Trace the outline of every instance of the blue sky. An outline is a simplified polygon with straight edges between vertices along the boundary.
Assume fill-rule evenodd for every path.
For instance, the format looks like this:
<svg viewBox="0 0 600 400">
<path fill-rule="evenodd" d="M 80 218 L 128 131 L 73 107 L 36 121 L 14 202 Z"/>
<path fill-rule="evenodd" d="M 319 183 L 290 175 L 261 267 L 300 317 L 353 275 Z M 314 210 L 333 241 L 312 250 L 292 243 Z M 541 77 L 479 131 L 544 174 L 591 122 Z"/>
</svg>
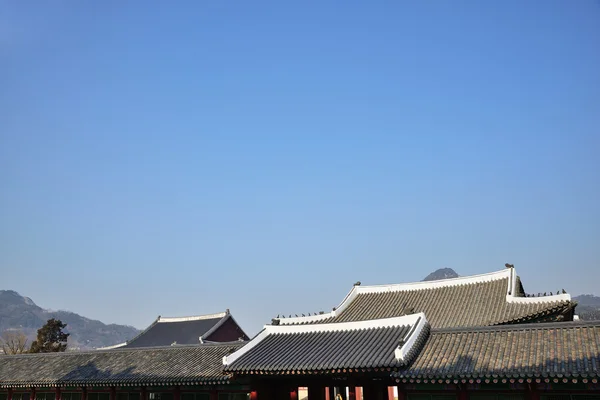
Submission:
<svg viewBox="0 0 600 400">
<path fill-rule="evenodd" d="M 251 334 L 275 315 L 327 311 L 341 300 L 356 280 L 369 284 L 418 281 L 435 269 L 449 266 L 462 275 L 501 270 L 505 262 L 515 263 L 528 291 L 536 293 L 564 288 L 574 294 L 596 292 L 600 278 L 600 2 L 596 1 L 507 1 L 315 2 L 186 2 L 151 4 L 144 2 L 3 2 L 0 6 L 0 286 L 19 291 L 45 307 L 66 309 L 104 321 L 146 327 L 157 315 L 176 316 L 218 312 L 228 308 Z"/>
</svg>

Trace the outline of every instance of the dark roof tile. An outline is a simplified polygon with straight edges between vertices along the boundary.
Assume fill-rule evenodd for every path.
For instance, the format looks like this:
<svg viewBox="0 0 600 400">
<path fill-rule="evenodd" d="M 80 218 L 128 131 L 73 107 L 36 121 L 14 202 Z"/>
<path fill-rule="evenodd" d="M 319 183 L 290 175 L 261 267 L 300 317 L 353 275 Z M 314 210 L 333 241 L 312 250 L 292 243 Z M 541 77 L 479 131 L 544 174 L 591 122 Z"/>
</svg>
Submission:
<svg viewBox="0 0 600 400">
<path fill-rule="evenodd" d="M 576 305 L 568 294 L 540 297 L 523 297 L 522 284 L 514 269 L 510 268 L 494 273 L 436 281 L 418 282 L 406 284 L 373 286 L 355 286 L 336 310 L 330 313 L 316 316 L 278 319 L 280 324 L 307 324 L 330 323 L 370 320 L 395 317 L 417 312 L 425 313 L 430 324 L 434 328 L 484 326 L 524 322 L 565 313 Z"/>
<path fill-rule="evenodd" d="M 394 375 L 400 378 L 445 379 L 449 377 L 457 378 L 528 377 L 546 377 L 573 376 L 596 378 L 600 376 L 600 321 L 585 323 L 564 322 L 560 323 L 528 324 L 468 329 L 449 329 L 432 331 L 421 351 L 411 364 Z"/>
<path fill-rule="evenodd" d="M 227 358 L 225 371 L 243 374 L 259 372 L 264 373 L 279 373 L 317 371 L 325 372 L 341 369 L 353 369 L 395 367 L 406 364 L 415 355 L 427 334 L 429 326 L 422 313 L 398 318 L 373 321 L 367 323 L 357 322 L 342 324 L 326 324 L 302 326 L 268 326 L 245 347 Z"/>
<path fill-rule="evenodd" d="M 160 348 L 124 349 L 97 351 L 14 355 L 0 356 L 0 387 L 75 385 L 123 385 L 127 386 L 159 384 L 170 384 L 188 382 L 192 384 L 215 383 L 228 383 L 228 377 L 223 372 L 223 357 L 243 346 L 244 343 L 209 344 L 190 346 L 177 346 Z"/>
</svg>

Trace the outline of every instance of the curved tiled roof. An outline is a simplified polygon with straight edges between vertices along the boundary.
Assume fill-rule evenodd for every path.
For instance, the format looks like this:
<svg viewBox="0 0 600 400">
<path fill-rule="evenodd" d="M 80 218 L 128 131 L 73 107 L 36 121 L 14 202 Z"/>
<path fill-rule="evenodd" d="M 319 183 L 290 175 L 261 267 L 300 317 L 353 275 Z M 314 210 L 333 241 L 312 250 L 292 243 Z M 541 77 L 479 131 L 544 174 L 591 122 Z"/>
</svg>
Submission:
<svg viewBox="0 0 600 400">
<path fill-rule="evenodd" d="M 199 344 L 206 340 L 210 340 L 210 335 L 228 319 L 233 319 L 228 309 L 226 312 L 204 315 L 184 317 L 163 317 L 159 316 L 151 325 L 141 332 L 135 337 L 127 342 L 98 349 L 99 350 L 107 350 L 119 348 L 135 348 L 178 345 L 190 345 Z M 248 337 L 238 325 L 239 329 L 243 333 L 243 338 L 247 339 Z"/>
<path fill-rule="evenodd" d="M 294 326 L 266 326 L 262 332 L 244 347 L 224 359 L 225 371 L 240 374 L 298 374 L 315 372 L 326 373 L 354 372 L 379 368 L 398 367 L 406 364 L 416 356 L 429 331 L 429 326 L 423 313 L 407 316 L 376 321 Z"/>
<path fill-rule="evenodd" d="M 527 324 L 470 329 L 446 329 L 432 332 L 419 354 L 409 367 L 394 374 L 397 378 L 434 382 L 439 379 L 470 379 L 475 378 L 480 380 L 537 378 L 546 379 L 583 378 L 597 379 L 600 375 L 600 320 L 586 323 L 567 322 L 540 324 Z"/>
<path fill-rule="evenodd" d="M 156 348 L 132 349 L 122 349 L 102 351 L 72 352 L 0 356 L 0 387 L 102 386 L 118 385 L 122 386 L 190 384 L 188 385 L 209 384 L 224 384 L 229 382 L 229 377 L 222 372 L 222 358 L 243 346 L 242 342 Z"/>
<path fill-rule="evenodd" d="M 433 328 L 484 326 L 523 322 L 568 312 L 576 305 L 567 293 L 541 297 L 522 297 L 522 285 L 513 267 L 494 273 L 443 280 L 391 285 L 369 286 L 355 286 L 336 310 L 330 313 L 307 317 L 278 319 L 281 324 L 306 324 L 357 321 L 394 317 L 417 312 L 424 312 Z"/>
</svg>

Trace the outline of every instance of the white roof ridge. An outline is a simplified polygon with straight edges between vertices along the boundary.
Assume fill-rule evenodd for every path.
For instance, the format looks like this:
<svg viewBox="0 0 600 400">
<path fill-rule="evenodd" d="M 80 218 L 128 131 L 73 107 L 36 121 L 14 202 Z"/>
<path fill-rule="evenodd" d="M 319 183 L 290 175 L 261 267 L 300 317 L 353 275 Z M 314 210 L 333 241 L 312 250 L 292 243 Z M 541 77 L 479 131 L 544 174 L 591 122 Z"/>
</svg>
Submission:
<svg viewBox="0 0 600 400">
<path fill-rule="evenodd" d="M 360 321 L 336 323 L 316 324 L 294 325 L 265 325 L 262 331 L 245 346 L 233 353 L 223 358 L 223 365 L 229 366 L 270 335 L 275 334 L 286 334 L 309 333 L 326 332 L 349 331 L 363 329 L 378 329 L 402 326 L 410 326 L 412 327 L 398 347 L 395 352 L 395 357 L 399 360 L 403 361 L 414 345 L 424 328 L 429 325 L 424 313 L 416 313 L 397 317 Z"/>
<path fill-rule="evenodd" d="M 483 274 L 431 281 L 423 281 L 408 283 L 391 284 L 383 285 L 355 285 L 338 306 L 333 311 L 326 313 L 313 316 L 284 318 L 279 318 L 280 325 L 310 324 L 332 318 L 340 314 L 359 294 L 376 293 L 433 289 L 437 288 L 463 285 L 481 283 L 504 279 L 509 279 L 509 288 L 511 285 L 510 279 L 513 268 L 506 268 L 502 270 Z"/>
<path fill-rule="evenodd" d="M 505 269 L 488 273 L 465 276 L 461 276 L 454 278 L 449 278 L 436 280 L 411 282 L 392 284 L 368 285 L 358 287 L 359 292 L 371 292 L 372 289 L 374 292 L 385 291 L 389 291 L 420 290 L 443 287 L 465 285 L 469 284 L 482 283 L 509 278 L 511 277 L 511 271 L 515 268 L 505 268 Z"/>
<path fill-rule="evenodd" d="M 177 317 L 164 317 L 160 316 L 157 321 L 157 323 L 183 322 L 191 321 L 222 318 L 229 314 L 227 311 L 225 312 L 193 316 Z"/>
<path fill-rule="evenodd" d="M 122 342 L 124 343 L 121 343 L 109 346 L 101 347 L 94 349 L 97 350 L 110 350 L 119 348 L 124 346 L 127 345 L 127 342 Z"/>
</svg>

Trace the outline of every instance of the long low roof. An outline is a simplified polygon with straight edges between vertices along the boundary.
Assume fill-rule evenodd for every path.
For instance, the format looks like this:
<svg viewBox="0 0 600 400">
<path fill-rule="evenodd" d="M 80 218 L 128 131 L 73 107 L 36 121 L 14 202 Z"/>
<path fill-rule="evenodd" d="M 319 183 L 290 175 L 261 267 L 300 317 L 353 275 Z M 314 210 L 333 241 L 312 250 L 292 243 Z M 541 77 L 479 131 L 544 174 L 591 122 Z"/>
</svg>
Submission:
<svg viewBox="0 0 600 400">
<path fill-rule="evenodd" d="M 382 318 L 389 318 L 413 313 L 424 312 L 432 328 L 486 326 L 524 322 L 543 319 L 548 316 L 569 312 L 576 304 L 566 292 L 547 296 L 527 297 L 523 292 L 521 283 L 514 268 L 506 268 L 500 271 L 485 274 L 433 281 L 371 286 L 355 285 L 340 305 L 331 312 L 305 317 L 277 318 L 277 322 L 284 325 L 331 323 L 371 320 Z"/>
<path fill-rule="evenodd" d="M 377 368 L 399 367 L 407 364 L 418 352 L 428 332 L 429 325 L 423 313 L 408 316 L 364 322 L 294 326 L 276 326 L 268 325 L 245 347 L 225 358 L 225 371 L 246 374 L 260 373 L 275 374 L 301 373 L 309 371 L 317 371 L 323 373 L 337 373 L 349 370 L 365 370 Z"/>
<path fill-rule="evenodd" d="M 568 322 L 541 324 L 527 324 L 467 329 L 452 329 L 433 331 L 418 355 L 410 366 L 395 373 L 397 378 L 425 381 L 452 379 L 466 379 L 539 378 L 546 379 L 587 378 L 596 379 L 600 377 L 600 320 L 590 322 Z"/>
<path fill-rule="evenodd" d="M 175 385 L 223 384 L 229 382 L 228 376 L 223 373 L 223 357 L 241 348 L 244 343 L 240 342 L 136 349 L 121 349 L 97 351 L 12 355 L 0 356 L 0 387 L 25 387 L 112 385 L 128 386 L 147 385 Z"/>
</svg>

